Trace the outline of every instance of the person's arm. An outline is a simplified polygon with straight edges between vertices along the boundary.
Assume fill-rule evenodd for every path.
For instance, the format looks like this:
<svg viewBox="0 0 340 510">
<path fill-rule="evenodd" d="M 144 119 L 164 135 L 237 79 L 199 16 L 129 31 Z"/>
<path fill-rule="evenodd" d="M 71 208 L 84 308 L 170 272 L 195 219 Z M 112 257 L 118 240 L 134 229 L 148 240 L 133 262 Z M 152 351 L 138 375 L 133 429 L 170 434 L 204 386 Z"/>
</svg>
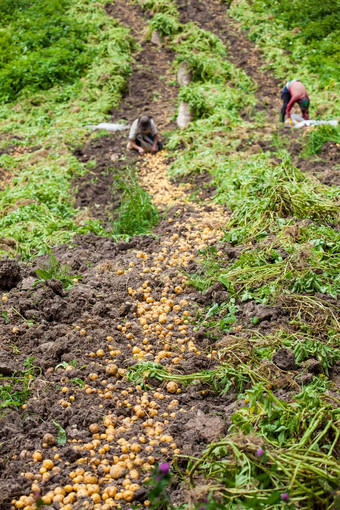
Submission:
<svg viewBox="0 0 340 510">
<path fill-rule="evenodd" d="M 129 139 L 130 148 L 135 149 L 138 151 L 141 156 L 145 154 L 145 153 L 144 149 L 136 144 L 134 139 Z"/>
<path fill-rule="evenodd" d="M 287 106 L 286 111 L 287 118 L 290 119 L 291 115 L 290 114 L 292 108 L 296 101 L 296 98 L 292 97 Z"/>
<path fill-rule="evenodd" d="M 129 147 L 138 151 L 140 155 L 144 155 L 145 152 L 143 148 L 137 145 L 135 141 L 138 134 L 138 119 L 136 119 L 132 124 L 130 129 L 129 136 Z"/>
<path fill-rule="evenodd" d="M 157 132 L 154 136 L 153 147 L 152 145 L 151 152 L 153 153 L 157 152 L 157 145 L 159 138 L 158 134 Z"/>
<path fill-rule="evenodd" d="M 151 132 L 154 138 L 153 145 L 151 149 L 152 154 L 153 153 L 157 152 L 157 143 L 159 139 L 157 127 L 153 119 L 152 118 L 150 122 L 151 128 Z"/>
</svg>

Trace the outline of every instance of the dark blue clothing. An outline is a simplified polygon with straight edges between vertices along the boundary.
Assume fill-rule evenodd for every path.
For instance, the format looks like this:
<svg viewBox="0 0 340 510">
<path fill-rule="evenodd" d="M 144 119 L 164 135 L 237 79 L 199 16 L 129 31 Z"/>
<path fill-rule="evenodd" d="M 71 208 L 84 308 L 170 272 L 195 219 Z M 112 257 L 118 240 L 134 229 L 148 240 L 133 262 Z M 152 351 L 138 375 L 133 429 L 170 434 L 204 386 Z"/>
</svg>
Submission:
<svg viewBox="0 0 340 510">
<path fill-rule="evenodd" d="M 145 137 L 145 138 L 149 138 L 149 139 L 152 144 L 154 141 L 154 135 L 152 133 L 148 133 Z M 163 149 L 164 148 L 162 143 L 163 142 L 159 141 L 157 143 L 157 148 L 159 151 Z M 136 145 L 141 146 L 141 144 L 140 139 L 139 141 L 138 138 L 135 141 Z"/>
<path fill-rule="evenodd" d="M 280 118 L 281 122 L 284 122 L 286 111 L 288 105 L 292 97 L 286 85 L 283 90 L 281 96 L 282 101 L 283 99 L 283 105 L 281 109 L 281 113 Z"/>
</svg>

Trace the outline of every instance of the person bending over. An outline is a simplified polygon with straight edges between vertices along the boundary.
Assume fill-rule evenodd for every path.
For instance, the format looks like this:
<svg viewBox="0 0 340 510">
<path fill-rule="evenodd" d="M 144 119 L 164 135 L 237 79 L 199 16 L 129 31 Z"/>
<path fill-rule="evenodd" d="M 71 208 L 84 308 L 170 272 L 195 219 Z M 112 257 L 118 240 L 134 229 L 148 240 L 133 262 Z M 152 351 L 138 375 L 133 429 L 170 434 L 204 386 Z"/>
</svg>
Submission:
<svg viewBox="0 0 340 510">
<path fill-rule="evenodd" d="M 130 148 L 138 151 L 140 155 L 144 155 L 145 152 L 155 153 L 163 148 L 162 144 L 159 140 L 158 131 L 156 125 L 151 116 L 143 115 L 141 117 L 135 120 L 132 124 L 130 129 L 129 136 L 128 148 Z"/>
<path fill-rule="evenodd" d="M 287 82 L 282 92 L 281 97 L 283 101 L 283 105 L 281 110 L 280 117 L 281 122 L 284 122 L 285 116 L 286 114 L 288 119 L 290 118 L 291 110 L 294 104 L 297 103 L 299 104 L 303 117 L 306 121 L 309 118 L 308 113 L 310 102 L 305 86 L 301 82 L 297 80 L 292 80 Z"/>
</svg>

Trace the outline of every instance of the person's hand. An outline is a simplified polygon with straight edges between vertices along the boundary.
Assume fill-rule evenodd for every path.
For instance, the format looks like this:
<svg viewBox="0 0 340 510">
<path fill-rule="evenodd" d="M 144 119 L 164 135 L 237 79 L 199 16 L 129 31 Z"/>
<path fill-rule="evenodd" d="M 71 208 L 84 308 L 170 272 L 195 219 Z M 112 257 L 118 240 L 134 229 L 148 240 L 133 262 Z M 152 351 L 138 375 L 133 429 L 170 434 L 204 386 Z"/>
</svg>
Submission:
<svg viewBox="0 0 340 510">
<path fill-rule="evenodd" d="M 157 152 L 157 146 L 153 146 L 151 149 L 151 151 L 153 154 Z"/>
<path fill-rule="evenodd" d="M 140 147 L 138 150 L 139 153 L 142 157 L 145 153 L 144 149 Z"/>
</svg>

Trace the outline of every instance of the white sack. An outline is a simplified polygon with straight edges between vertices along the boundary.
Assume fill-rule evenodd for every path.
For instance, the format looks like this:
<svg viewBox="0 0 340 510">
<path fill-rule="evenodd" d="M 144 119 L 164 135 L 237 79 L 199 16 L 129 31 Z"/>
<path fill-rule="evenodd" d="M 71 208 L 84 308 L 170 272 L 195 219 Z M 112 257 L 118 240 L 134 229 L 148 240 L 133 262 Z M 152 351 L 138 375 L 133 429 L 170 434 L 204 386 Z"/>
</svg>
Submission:
<svg viewBox="0 0 340 510">
<path fill-rule="evenodd" d="M 288 118 L 285 123 L 296 129 L 300 129 L 300 128 L 308 126 L 325 125 L 337 126 L 338 124 L 338 120 L 319 121 L 315 120 L 305 120 L 298 114 L 292 114 L 291 117 L 291 125 Z"/>
<path fill-rule="evenodd" d="M 84 126 L 93 130 L 106 130 L 112 132 L 120 131 L 124 130 L 128 130 L 130 127 L 129 125 L 113 123 L 101 123 L 97 125 L 90 125 Z"/>
</svg>

